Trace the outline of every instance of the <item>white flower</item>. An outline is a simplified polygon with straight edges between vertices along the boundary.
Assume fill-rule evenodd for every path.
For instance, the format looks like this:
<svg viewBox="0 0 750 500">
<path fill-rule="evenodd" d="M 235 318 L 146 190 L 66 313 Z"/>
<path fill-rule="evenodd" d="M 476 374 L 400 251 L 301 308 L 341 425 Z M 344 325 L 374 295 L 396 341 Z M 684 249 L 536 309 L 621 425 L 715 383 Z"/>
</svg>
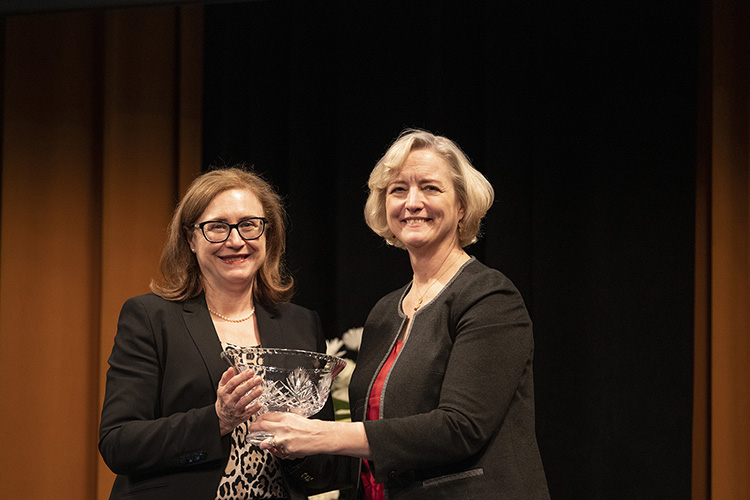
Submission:
<svg viewBox="0 0 750 500">
<path fill-rule="evenodd" d="M 342 340 L 344 345 L 351 351 L 359 351 L 361 344 L 363 331 L 363 327 L 359 327 L 357 328 L 352 328 L 346 331 L 342 336 Z"/>
<path fill-rule="evenodd" d="M 350 415 L 348 390 L 352 375 L 357 364 L 351 359 L 344 357 L 348 351 L 353 352 L 359 352 L 363 331 L 363 327 L 349 329 L 343 334 L 341 339 L 335 339 L 327 340 L 327 354 L 342 357 L 345 362 L 345 366 L 337 375 L 333 381 L 330 394 L 334 402 L 336 420 L 341 421 L 351 421 Z M 315 497 L 315 500 L 327 500 L 331 498 L 339 499 L 338 495 L 334 497 L 321 496 L 321 498 Z M 345 345 L 346 349 L 342 349 Z"/>
<path fill-rule="evenodd" d="M 331 394 L 333 398 L 339 400 L 339 401 L 343 401 L 348 403 L 349 399 L 348 398 L 348 388 L 346 387 L 342 387 L 331 391 Z"/>
<path fill-rule="evenodd" d="M 346 350 L 342 349 L 344 345 L 344 341 L 338 338 L 333 338 L 335 339 L 326 340 L 326 354 L 330 356 L 335 356 L 340 357 L 344 355 Z"/>
<path fill-rule="evenodd" d="M 344 357 L 346 363 L 343 369 L 335 376 L 332 386 L 332 393 L 334 398 L 348 402 L 348 387 L 354 370 L 356 366 L 355 361 Z"/>
</svg>

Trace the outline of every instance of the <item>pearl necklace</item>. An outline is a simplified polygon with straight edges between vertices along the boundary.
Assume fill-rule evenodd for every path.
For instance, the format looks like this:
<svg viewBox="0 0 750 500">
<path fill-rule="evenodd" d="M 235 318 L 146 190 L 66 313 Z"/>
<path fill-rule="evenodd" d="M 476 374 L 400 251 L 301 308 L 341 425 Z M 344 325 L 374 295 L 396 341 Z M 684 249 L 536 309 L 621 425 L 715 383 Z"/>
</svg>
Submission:
<svg viewBox="0 0 750 500">
<path fill-rule="evenodd" d="M 243 318 L 236 319 L 230 318 L 219 313 L 215 311 L 210 307 L 208 307 L 209 312 L 218 317 L 228 322 L 237 323 L 241 323 L 250 319 L 255 313 L 255 308 L 253 308 L 249 315 Z"/>
</svg>

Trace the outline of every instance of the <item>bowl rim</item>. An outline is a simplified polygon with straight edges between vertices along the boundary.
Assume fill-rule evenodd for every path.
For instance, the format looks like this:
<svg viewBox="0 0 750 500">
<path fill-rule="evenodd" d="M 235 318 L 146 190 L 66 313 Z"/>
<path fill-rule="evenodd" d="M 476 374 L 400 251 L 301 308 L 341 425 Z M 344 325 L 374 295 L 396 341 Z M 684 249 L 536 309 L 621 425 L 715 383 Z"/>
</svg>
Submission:
<svg viewBox="0 0 750 500">
<path fill-rule="evenodd" d="M 222 350 L 221 355 L 232 367 L 234 364 L 230 358 L 230 351 L 239 352 L 256 352 L 271 351 L 283 353 L 306 355 L 313 355 L 318 358 L 326 360 L 326 362 L 331 362 L 335 363 L 333 371 L 337 372 L 340 370 L 336 370 L 337 366 L 343 367 L 346 363 L 345 359 L 341 357 L 315 351 L 296 349 L 270 347 L 256 346 L 249 346 L 235 347 L 229 346 Z"/>
</svg>

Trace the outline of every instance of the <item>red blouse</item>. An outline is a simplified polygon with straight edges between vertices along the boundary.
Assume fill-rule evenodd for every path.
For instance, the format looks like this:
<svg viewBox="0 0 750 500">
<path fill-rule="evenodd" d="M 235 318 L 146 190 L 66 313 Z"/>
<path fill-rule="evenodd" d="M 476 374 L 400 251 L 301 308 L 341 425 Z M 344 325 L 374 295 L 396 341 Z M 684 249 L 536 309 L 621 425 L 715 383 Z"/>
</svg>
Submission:
<svg viewBox="0 0 750 500">
<path fill-rule="evenodd" d="M 383 386 L 390 370 L 403 346 L 403 342 L 397 341 L 393 349 L 383 366 L 373 384 L 368 401 L 368 407 L 366 415 L 367 420 L 379 420 L 380 402 Z M 371 472 L 369 462 L 363 459 L 363 466 L 361 475 L 365 496 L 365 500 L 384 500 L 384 488 L 382 483 L 377 483 Z"/>
</svg>

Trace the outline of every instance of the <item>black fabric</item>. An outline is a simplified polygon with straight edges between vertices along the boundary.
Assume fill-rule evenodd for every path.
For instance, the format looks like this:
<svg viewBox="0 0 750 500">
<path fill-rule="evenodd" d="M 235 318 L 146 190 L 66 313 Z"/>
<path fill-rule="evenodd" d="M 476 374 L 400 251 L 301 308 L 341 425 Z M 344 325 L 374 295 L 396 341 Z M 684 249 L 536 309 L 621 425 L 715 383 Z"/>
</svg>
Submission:
<svg viewBox="0 0 750 500">
<path fill-rule="evenodd" d="M 230 437 L 219 435 L 219 421 L 214 407 L 218 382 L 228 366 L 220 356 L 221 344 L 213 327 L 203 294 L 183 302 L 170 302 L 151 293 L 128 299 L 121 310 L 115 342 L 110 358 L 100 428 L 99 449 L 105 462 L 117 475 L 109 498 L 173 498 L 198 499 L 214 498 L 230 452 Z M 292 304 L 282 304 L 274 311 L 258 305 L 256 311 L 258 330 L 264 346 L 323 351 L 324 343 L 318 314 Z M 291 499 L 306 498 L 302 483 L 289 474 L 286 478 Z M 317 417 L 333 419 L 333 408 L 329 401 Z"/>
<path fill-rule="evenodd" d="M 521 296 L 508 278 L 471 258 L 436 296 L 413 314 L 406 339 L 383 385 L 380 400 L 380 419 L 364 422 L 371 453 L 370 468 L 376 480 L 384 483 L 389 499 L 452 499 L 461 491 L 465 500 L 484 500 L 488 498 L 522 498 L 528 500 L 550 500 L 535 435 L 533 372 L 533 336 L 532 325 Z M 409 287 L 404 287 L 385 296 L 372 310 L 365 325 L 360 362 L 352 377 L 349 392 L 355 421 L 364 420 L 370 390 L 406 321 L 400 305 Z"/>
<path fill-rule="evenodd" d="M 377 299 L 411 279 L 407 253 L 387 246 L 365 226 L 362 216 L 368 173 L 403 126 L 422 127 L 456 140 L 495 187 L 497 201 L 485 220 L 483 238 L 467 250 L 489 266 L 501 270 L 519 287 L 534 323 L 537 434 L 552 499 L 683 499 L 691 496 L 691 445 L 694 223 L 698 33 L 697 0 L 555 2 L 344 0 L 236 3 L 205 7 L 204 164 L 246 161 L 265 174 L 287 198 L 291 221 L 288 243 L 289 265 L 297 280 L 296 302 L 319 312 L 328 338 L 362 324 Z"/>
</svg>

